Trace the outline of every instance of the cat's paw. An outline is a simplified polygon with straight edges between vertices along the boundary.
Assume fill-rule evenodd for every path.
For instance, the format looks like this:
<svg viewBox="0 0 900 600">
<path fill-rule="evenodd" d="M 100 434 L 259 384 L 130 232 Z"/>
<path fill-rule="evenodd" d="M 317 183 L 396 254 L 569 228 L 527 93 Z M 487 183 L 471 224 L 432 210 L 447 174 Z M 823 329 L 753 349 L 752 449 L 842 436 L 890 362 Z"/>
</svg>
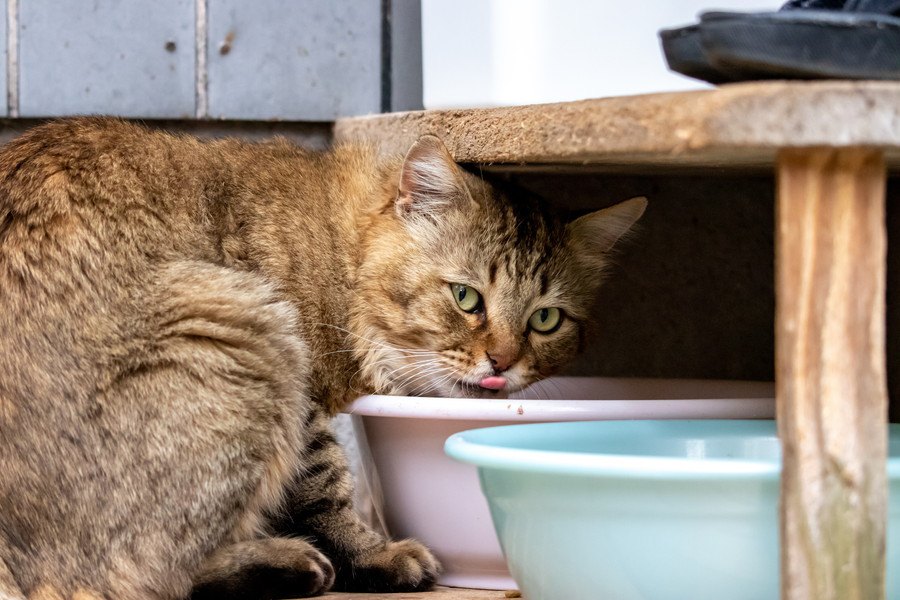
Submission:
<svg viewBox="0 0 900 600">
<path fill-rule="evenodd" d="M 331 589 L 335 580 L 335 571 L 329 559 L 322 553 L 313 547 L 306 554 L 306 560 L 298 559 L 296 563 L 289 568 L 284 568 L 283 572 L 286 579 L 282 588 L 285 597 L 298 597 L 319 596 Z M 253 595 L 256 599 L 263 596 Z M 282 596 L 271 596 L 276 598 Z"/>
<path fill-rule="evenodd" d="M 239 543 L 222 550 L 208 562 L 192 592 L 190 600 L 252 599 L 263 598 L 274 599 L 319 596 L 329 590 L 334 582 L 335 572 L 328 558 L 305 541 L 297 539 L 272 538 L 272 539 Z"/>
<path fill-rule="evenodd" d="M 423 544 L 410 539 L 393 542 L 388 542 L 379 549 L 357 558 L 350 569 L 343 569 L 338 572 L 335 589 L 357 592 L 412 592 L 429 590 L 433 586 L 440 571 L 440 565 L 431 552 Z"/>
</svg>

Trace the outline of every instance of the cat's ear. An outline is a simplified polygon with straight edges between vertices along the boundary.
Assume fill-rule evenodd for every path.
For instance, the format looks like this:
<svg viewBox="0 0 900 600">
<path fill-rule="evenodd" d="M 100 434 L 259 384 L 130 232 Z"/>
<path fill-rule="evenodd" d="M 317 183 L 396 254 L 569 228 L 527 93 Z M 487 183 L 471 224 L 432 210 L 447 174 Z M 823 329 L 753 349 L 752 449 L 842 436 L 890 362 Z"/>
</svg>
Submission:
<svg viewBox="0 0 900 600">
<path fill-rule="evenodd" d="M 456 203 L 470 197 L 462 181 L 459 169 L 441 140 L 433 135 L 424 135 L 418 139 L 407 153 L 400 171 L 398 195 L 394 205 L 399 217 L 424 217 L 433 218 Z"/>
<path fill-rule="evenodd" d="M 577 246 L 585 251 L 593 258 L 600 260 L 612 247 L 634 224 L 642 215 L 647 205 L 647 199 L 643 197 L 635 197 L 610 207 L 580 217 L 568 225 L 569 234 Z"/>
</svg>

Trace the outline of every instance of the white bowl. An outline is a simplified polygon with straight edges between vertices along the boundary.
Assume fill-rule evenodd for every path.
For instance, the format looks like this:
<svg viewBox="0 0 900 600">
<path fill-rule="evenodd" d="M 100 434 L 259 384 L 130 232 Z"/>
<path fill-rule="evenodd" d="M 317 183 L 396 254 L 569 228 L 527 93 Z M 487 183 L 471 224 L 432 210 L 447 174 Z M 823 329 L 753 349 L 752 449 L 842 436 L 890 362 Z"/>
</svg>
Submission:
<svg viewBox="0 0 900 600">
<path fill-rule="evenodd" d="M 487 589 L 515 589 L 494 530 L 487 504 L 481 493 L 476 468 L 453 461 L 443 453 L 444 442 L 450 435 L 464 430 L 514 423 L 598 420 L 649 419 L 720 419 L 775 418 L 774 384 L 765 382 L 689 380 L 583 378 L 556 377 L 503 400 L 377 396 L 361 396 L 346 412 L 360 416 L 372 461 L 362 461 L 370 490 L 381 490 L 386 526 L 393 537 L 414 537 L 429 546 L 443 563 L 444 571 L 438 582 L 443 585 Z"/>
</svg>

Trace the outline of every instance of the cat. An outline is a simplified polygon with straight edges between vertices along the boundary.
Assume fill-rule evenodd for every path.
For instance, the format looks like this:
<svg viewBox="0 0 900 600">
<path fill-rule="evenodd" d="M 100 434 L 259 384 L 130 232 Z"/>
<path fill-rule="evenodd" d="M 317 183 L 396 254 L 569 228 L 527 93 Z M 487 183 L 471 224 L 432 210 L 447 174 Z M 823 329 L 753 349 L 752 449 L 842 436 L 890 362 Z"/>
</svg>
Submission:
<svg viewBox="0 0 900 600">
<path fill-rule="evenodd" d="M 457 166 L 438 137 L 422 136 L 404 157 L 384 158 L 367 145 L 339 145 L 325 152 L 311 152 L 278 139 L 257 144 L 233 140 L 200 141 L 109 118 L 77 118 L 40 125 L 0 149 L 0 600 L 271 598 L 313 596 L 332 588 L 376 592 L 415 591 L 432 587 L 440 568 L 432 554 L 416 540 L 386 541 L 363 524 L 351 509 L 351 476 L 330 428 L 330 417 L 363 392 L 498 398 L 557 371 L 585 344 L 585 325 L 611 247 L 643 213 L 647 201 L 639 197 L 565 223 L 535 197 L 516 198 Z"/>
</svg>

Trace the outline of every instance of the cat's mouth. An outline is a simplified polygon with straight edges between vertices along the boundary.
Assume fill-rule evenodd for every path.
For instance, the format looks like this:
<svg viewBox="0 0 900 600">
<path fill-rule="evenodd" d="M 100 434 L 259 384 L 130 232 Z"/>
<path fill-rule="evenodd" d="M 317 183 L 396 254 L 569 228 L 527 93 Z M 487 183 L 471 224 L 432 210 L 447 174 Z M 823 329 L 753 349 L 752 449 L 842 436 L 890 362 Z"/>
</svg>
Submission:
<svg viewBox="0 0 900 600">
<path fill-rule="evenodd" d="M 522 381 L 520 376 L 513 372 L 508 372 L 498 375 L 487 375 L 479 377 L 465 376 L 461 377 L 452 385 L 451 389 L 445 390 L 443 395 L 447 397 L 480 398 L 485 399 L 505 399 L 512 393 L 519 391 L 527 385 Z"/>
<path fill-rule="evenodd" d="M 407 377 L 405 383 L 401 388 L 408 395 L 441 397 L 446 398 L 497 399 L 505 399 L 512 393 L 520 390 L 529 383 L 516 368 L 497 373 L 487 365 L 479 365 L 470 369 L 461 369 L 457 366 L 438 363 L 424 373 Z"/>
</svg>

